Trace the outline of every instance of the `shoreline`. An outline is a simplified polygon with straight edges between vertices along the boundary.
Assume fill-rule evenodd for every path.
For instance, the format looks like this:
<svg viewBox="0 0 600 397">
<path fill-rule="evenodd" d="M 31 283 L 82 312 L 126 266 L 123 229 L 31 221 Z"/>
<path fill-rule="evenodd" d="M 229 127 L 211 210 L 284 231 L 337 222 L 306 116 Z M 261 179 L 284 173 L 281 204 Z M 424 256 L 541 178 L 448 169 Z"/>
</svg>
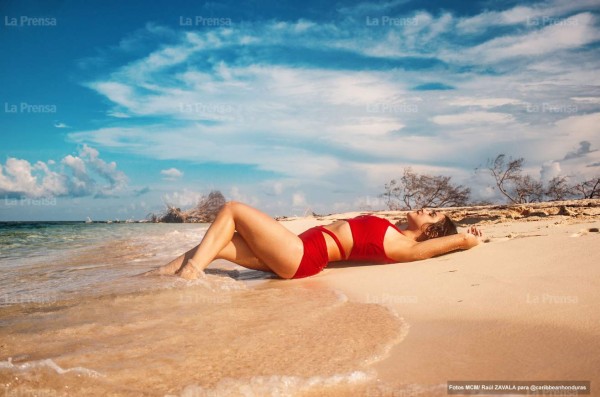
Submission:
<svg viewBox="0 0 600 397">
<path fill-rule="evenodd" d="M 528 209 L 538 209 L 553 208 L 559 211 L 561 207 L 570 208 L 579 208 L 596 207 L 600 206 L 600 199 L 575 199 L 569 200 L 524 203 L 518 204 L 509 203 L 507 204 L 497 204 L 475 205 L 455 207 L 435 207 L 436 210 L 451 213 L 461 213 L 461 211 L 473 211 L 485 210 L 510 211 L 516 213 L 520 213 Z M 84 220 L 12 220 L 0 221 L 1 224 L 54 223 L 93 224 L 128 224 L 132 223 L 165 224 L 210 224 L 210 222 L 196 220 L 193 218 L 180 222 L 154 221 L 147 219 L 132 219 L 120 220 L 116 218 L 115 219 L 99 220 L 91 220 L 91 222 Z M 296 221 L 306 219 L 338 219 L 364 213 L 373 214 L 383 216 L 396 216 L 404 214 L 412 210 L 358 210 L 356 211 L 326 214 L 315 214 L 311 216 L 274 216 L 273 218 L 282 222 Z M 527 214 L 523 216 L 535 216 L 535 214 L 531 215 Z M 556 215 L 551 213 L 545 215 Z"/>
</svg>

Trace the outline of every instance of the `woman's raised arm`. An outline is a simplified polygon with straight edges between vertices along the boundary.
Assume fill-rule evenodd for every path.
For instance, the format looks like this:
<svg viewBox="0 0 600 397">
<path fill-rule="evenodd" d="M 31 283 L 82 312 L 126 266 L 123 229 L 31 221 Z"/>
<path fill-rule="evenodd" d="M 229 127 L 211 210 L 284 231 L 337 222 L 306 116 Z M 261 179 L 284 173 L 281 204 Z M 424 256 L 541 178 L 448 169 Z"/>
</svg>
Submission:
<svg viewBox="0 0 600 397">
<path fill-rule="evenodd" d="M 452 251 L 464 249 L 469 249 L 479 244 L 482 240 L 483 233 L 475 227 L 471 227 L 466 232 L 442 237 L 429 239 L 422 242 L 417 242 L 408 249 L 407 256 L 409 261 L 414 261 L 421 260 L 444 254 Z"/>
</svg>

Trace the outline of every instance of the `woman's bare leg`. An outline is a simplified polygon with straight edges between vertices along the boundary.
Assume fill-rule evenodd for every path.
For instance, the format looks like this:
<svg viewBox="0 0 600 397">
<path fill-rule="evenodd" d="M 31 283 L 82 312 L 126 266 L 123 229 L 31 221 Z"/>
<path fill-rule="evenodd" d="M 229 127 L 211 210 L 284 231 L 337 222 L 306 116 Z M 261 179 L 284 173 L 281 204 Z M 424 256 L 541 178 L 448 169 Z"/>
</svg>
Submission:
<svg viewBox="0 0 600 397">
<path fill-rule="evenodd" d="M 255 255 L 241 235 L 237 232 L 235 232 L 231 242 L 224 247 L 214 259 L 224 259 L 250 269 L 268 272 L 273 272 L 270 268 Z"/>
<path fill-rule="evenodd" d="M 244 239 L 236 232 L 230 242 L 229 242 L 214 259 L 224 259 L 253 270 L 259 270 L 267 272 L 273 272 L 270 268 L 259 259 L 256 256 L 251 250 Z M 195 253 L 199 246 L 199 244 L 166 264 L 143 274 L 144 275 L 174 275 Z"/>
<path fill-rule="evenodd" d="M 258 261 L 249 261 L 245 264 L 259 266 L 264 269 L 263 265 L 283 278 L 290 278 L 294 275 L 303 254 L 303 245 L 301 239 L 272 218 L 254 208 L 238 202 L 228 202 L 223 207 L 207 231 L 202 241 L 193 253 L 176 273 L 180 276 L 189 279 L 198 277 L 199 271 L 203 271 L 209 264 L 221 254 L 224 259 L 230 259 L 235 257 L 235 249 L 245 249 L 239 240 L 237 245 L 233 242 L 236 230 L 241 239 L 246 243 L 246 247 L 255 255 Z M 223 251 L 231 242 L 230 252 Z M 239 256 L 249 258 L 248 252 Z M 240 265 L 245 265 L 241 260 Z"/>
<path fill-rule="evenodd" d="M 164 265 L 150 271 L 143 273 L 143 275 L 174 275 L 178 269 L 180 269 L 183 264 L 187 263 L 188 259 L 192 257 L 193 253 L 195 252 L 199 245 L 196 246 Z"/>
</svg>

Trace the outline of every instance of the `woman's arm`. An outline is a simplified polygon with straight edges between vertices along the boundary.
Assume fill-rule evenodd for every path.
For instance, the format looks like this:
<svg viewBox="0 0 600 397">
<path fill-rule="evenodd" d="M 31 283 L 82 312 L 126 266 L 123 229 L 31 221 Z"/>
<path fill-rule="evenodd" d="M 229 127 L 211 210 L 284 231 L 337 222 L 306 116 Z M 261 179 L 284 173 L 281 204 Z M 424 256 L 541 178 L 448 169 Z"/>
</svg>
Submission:
<svg viewBox="0 0 600 397">
<path fill-rule="evenodd" d="M 482 240 L 482 233 L 479 229 L 472 227 L 465 232 L 453 235 L 430 239 L 422 242 L 417 242 L 409 248 L 407 254 L 409 261 L 415 261 L 429 258 L 447 253 L 452 251 L 464 249 L 469 249 L 479 244 Z"/>
</svg>

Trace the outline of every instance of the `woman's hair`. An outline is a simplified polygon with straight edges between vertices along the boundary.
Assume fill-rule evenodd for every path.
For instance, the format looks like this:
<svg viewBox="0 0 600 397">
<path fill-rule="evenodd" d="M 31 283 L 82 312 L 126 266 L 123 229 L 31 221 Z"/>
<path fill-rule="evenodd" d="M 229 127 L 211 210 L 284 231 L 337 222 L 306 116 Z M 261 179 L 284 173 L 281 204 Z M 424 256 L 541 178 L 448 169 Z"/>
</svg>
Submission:
<svg viewBox="0 0 600 397">
<path fill-rule="evenodd" d="M 431 223 L 424 225 L 425 229 L 416 241 L 424 241 L 429 239 L 451 235 L 458 233 L 456 225 L 453 221 L 449 216 L 445 215 L 443 219 L 435 223 Z"/>
</svg>

